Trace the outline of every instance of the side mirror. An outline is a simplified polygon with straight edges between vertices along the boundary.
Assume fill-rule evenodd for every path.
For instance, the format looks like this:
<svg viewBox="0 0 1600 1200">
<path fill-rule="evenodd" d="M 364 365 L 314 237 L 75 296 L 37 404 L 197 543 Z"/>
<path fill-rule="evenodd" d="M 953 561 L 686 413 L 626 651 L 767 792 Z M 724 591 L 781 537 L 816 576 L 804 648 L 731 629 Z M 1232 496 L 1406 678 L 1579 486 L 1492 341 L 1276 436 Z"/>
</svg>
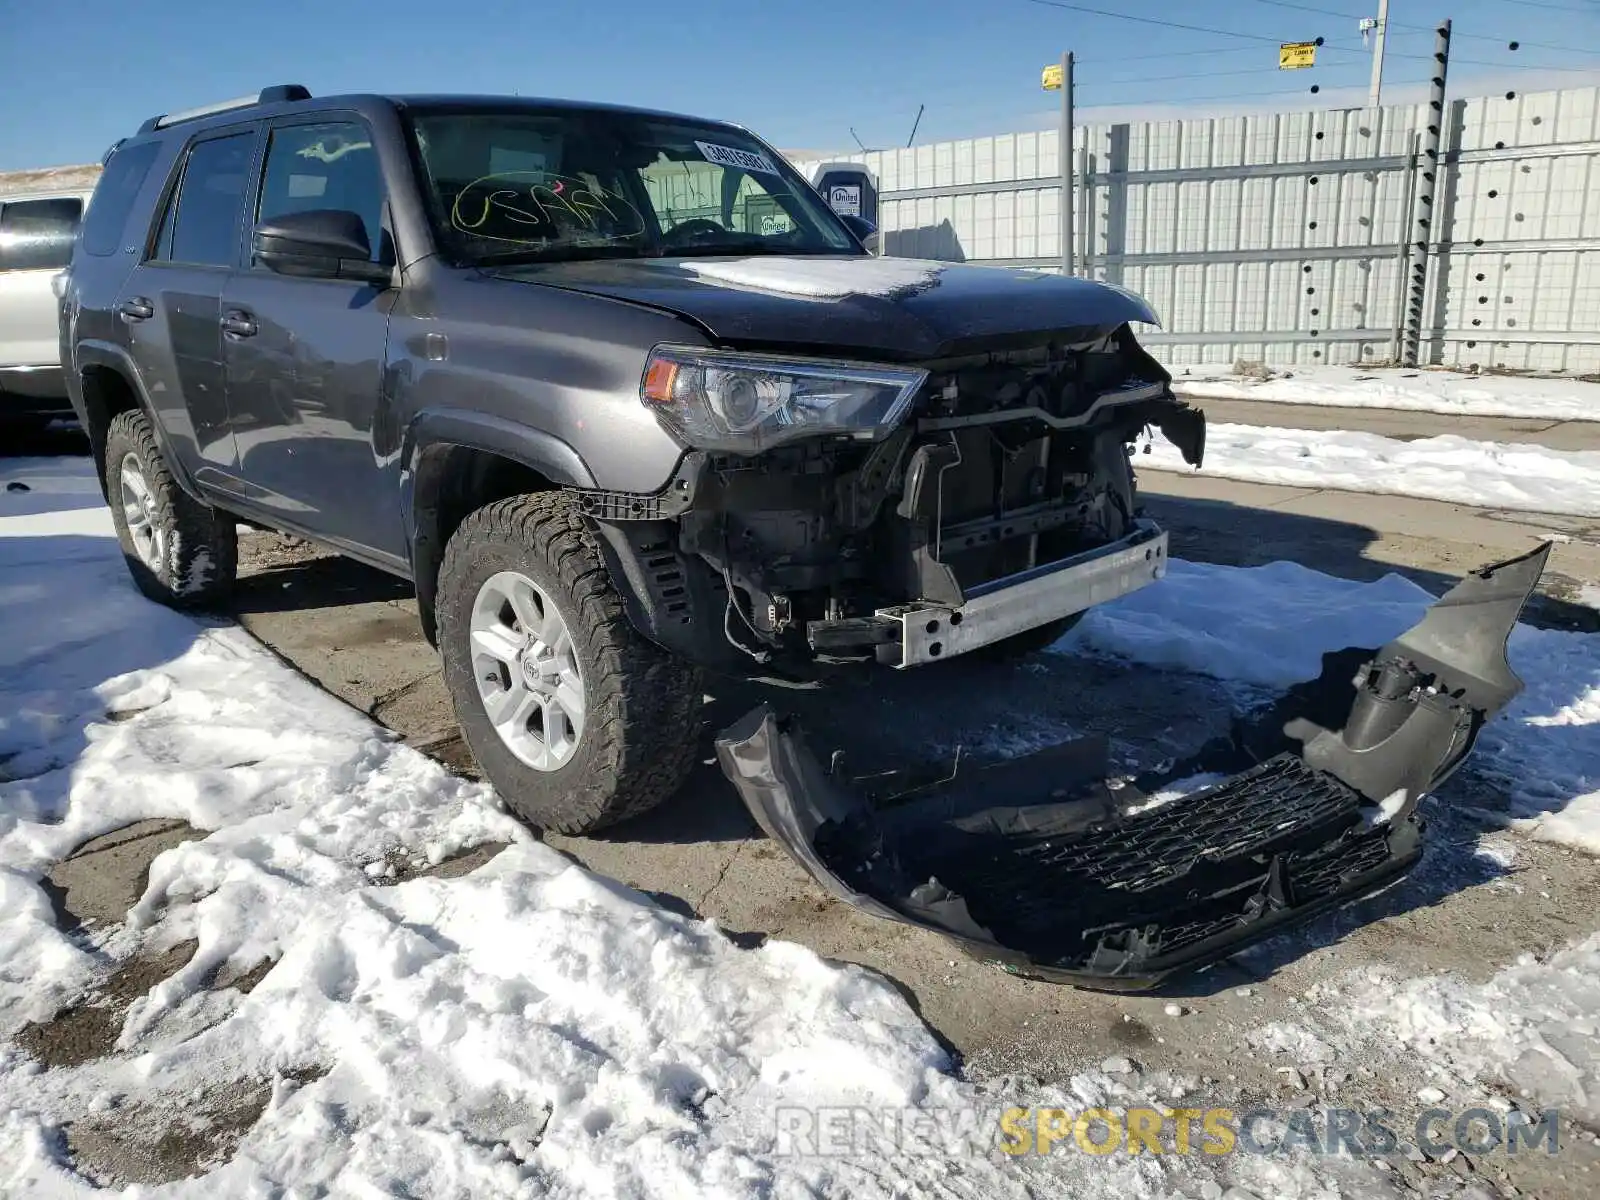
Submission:
<svg viewBox="0 0 1600 1200">
<path fill-rule="evenodd" d="M 858 215 L 846 214 L 839 218 L 864 246 L 877 234 L 877 228 L 874 223 Z"/>
<path fill-rule="evenodd" d="M 364 222 L 356 213 L 345 210 L 319 209 L 285 214 L 257 223 L 253 232 L 252 247 L 255 259 L 277 273 L 302 277 L 351 279 L 386 286 L 392 282 L 392 269 L 386 264 L 371 262 L 371 248 Z"/>
</svg>

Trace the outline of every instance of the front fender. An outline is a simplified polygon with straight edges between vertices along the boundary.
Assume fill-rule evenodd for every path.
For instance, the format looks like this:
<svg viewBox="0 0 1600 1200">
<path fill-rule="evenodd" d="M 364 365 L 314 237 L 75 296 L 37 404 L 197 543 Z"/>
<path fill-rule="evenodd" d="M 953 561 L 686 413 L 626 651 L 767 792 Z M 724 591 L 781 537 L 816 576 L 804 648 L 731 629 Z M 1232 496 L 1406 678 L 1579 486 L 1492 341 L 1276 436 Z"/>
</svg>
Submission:
<svg viewBox="0 0 1600 1200">
<path fill-rule="evenodd" d="M 594 475 L 581 455 L 565 440 L 525 424 L 469 410 L 447 408 L 422 409 L 412 418 L 402 438 L 403 488 L 413 481 L 420 457 L 429 447 L 441 444 L 457 445 L 494 453 L 528 466 L 560 486 L 595 487 Z"/>
<path fill-rule="evenodd" d="M 443 537 L 439 535 L 435 507 L 445 480 L 429 476 L 448 469 L 430 458 L 429 451 L 443 446 L 490 453 L 527 467 L 555 486 L 593 488 L 595 480 L 585 460 L 569 443 L 550 433 L 490 415 L 465 410 L 440 408 L 420 411 L 403 431 L 400 450 L 400 497 L 402 524 L 425 633 L 432 639 L 435 572 L 443 553 Z"/>
</svg>

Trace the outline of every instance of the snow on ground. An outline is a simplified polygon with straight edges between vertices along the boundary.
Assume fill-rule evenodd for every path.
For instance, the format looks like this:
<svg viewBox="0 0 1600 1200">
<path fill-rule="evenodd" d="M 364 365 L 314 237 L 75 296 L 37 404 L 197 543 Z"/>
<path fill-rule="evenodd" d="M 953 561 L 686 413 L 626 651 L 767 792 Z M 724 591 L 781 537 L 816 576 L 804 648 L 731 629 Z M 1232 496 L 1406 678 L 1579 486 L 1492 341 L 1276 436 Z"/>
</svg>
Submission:
<svg viewBox="0 0 1600 1200">
<path fill-rule="evenodd" d="M 0 1039 L 52 1013 L 131 955 L 196 942 L 191 961 L 132 1005 L 121 1031 L 122 1054 L 44 1071 L 18 1047 L 0 1040 L 0 1193 L 88 1196 L 93 1188 L 63 1161 L 63 1124 L 172 1121 L 201 1112 L 218 1092 L 257 1090 L 264 1107 L 229 1162 L 160 1190 L 167 1197 L 232 1195 L 881 1196 L 1167 1195 L 1238 1183 L 1262 1196 L 1389 1195 L 1381 1175 L 1356 1161 L 1253 1157 L 1005 1156 L 995 1153 L 996 1111 L 1017 1102 L 1069 1108 L 1163 1102 L 1155 1084 L 1089 1071 L 1057 1091 L 963 1082 L 932 1035 L 887 982 L 781 941 L 741 950 L 710 924 L 679 915 L 543 846 L 504 814 L 489 789 L 461 781 L 314 687 L 234 627 L 187 618 L 143 601 L 130 586 L 83 461 L 0 462 L 0 481 L 26 481 L 32 490 L 0 497 Z M 72 939 L 58 931 L 40 876 L 84 840 L 140 818 L 180 817 L 209 832 L 156 857 L 145 893 L 123 924 Z M 870 1110 L 874 1130 L 900 1130 L 888 1151 L 873 1137 L 814 1155 L 805 1127 L 845 1108 Z M 512 845 L 460 879 L 421 875 L 385 885 L 390 866 L 422 867 L 485 840 Z M 240 971 L 276 960 L 250 992 L 207 987 L 215 970 Z M 948 1131 L 983 1113 L 965 1142 Z"/>
<path fill-rule="evenodd" d="M 1388 971 L 1366 971 L 1340 987 L 1334 1008 L 1350 1027 L 1393 1037 L 1409 1051 L 1460 1080 L 1504 1085 L 1542 1108 L 1560 1107 L 1590 1129 L 1600 1126 L 1600 934 L 1594 934 L 1540 961 L 1529 954 L 1480 985 L 1449 974 L 1407 979 Z"/>
<path fill-rule="evenodd" d="M 1536 445 L 1484 442 L 1448 435 L 1406 442 L 1367 432 L 1287 429 L 1226 424 L 1209 425 L 1202 474 L 1251 482 L 1413 496 L 1482 507 L 1600 517 L 1600 451 L 1553 451 Z M 1135 459 L 1140 466 L 1169 471 L 1190 471 L 1175 446 L 1160 437 L 1144 442 L 1150 452 Z"/>
<path fill-rule="evenodd" d="M 1174 560 L 1164 581 L 1094 610 L 1057 646 L 1117 655 L 1152 667 L 1193 671 L 1239 684 L 1241 702 L 1320 674 L 1322 652 L 1350 646 L 1378 647 L 1416 623 L 1434 597 L 1398 574 L 1367 583 L 1338 579 L 1286 561 L 1244 569 Z M 1518 624 L 1509 642 L 1509 661 L 1527 687 L 1484 731 L 1466 769 L 1495 781 L 1509 798 L 1511 826 L 1535 837 L 1600 854 L 1600 634 L 1546 630 Z"/>
<path fill-rule="evenodd" d="M 1389 409 L 1463 415 L 1518 417 L 1535 419 L 1600 421 L 1600 382 L 1569 378 L 1481 375 L 1439 370 L 1410 370 L 1331 366 L 1272 368 L 1273 377 L 1263 380 L 1235 374 L 1228 365 L 1173 366 L 1174 388 L 1183 396 L 1194 398 L 1237 399 L 1276 403 Z"/>
</svg>

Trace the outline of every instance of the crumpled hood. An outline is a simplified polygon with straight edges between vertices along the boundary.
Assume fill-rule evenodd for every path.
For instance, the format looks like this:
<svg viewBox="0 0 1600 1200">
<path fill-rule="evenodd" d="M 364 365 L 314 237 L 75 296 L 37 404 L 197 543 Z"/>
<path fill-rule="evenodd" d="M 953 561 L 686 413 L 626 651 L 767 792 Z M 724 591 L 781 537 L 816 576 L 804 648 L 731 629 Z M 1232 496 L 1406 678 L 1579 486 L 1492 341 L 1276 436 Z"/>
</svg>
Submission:
<svg viewBox="0 0 1600 1200">
<path fill-rule="evenodd" d="M 970 266 L 923 260 L 842 256 L 626 259 L 529 265 L 495 270 L 495 277 L 606 296 L 669 311 L 695 321 L 723 343 L 860 350 L 867 357 L 923 360 L 1038 341 L 1039 335 L 1061 331 L 1108 331 L 1128 322 L 1159 323 L 1150 305 L 1127 291 L 1093 281 L 1012 268 Z"/>
</svg>

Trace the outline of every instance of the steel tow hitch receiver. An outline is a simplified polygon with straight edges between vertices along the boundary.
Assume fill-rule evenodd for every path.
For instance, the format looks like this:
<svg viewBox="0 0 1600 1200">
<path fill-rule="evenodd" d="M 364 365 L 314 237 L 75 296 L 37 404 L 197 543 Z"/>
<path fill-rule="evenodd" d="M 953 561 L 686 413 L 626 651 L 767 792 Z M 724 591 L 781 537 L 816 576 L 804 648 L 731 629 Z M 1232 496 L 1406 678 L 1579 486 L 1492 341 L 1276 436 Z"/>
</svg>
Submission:
<svg viewBox="0 0 1600 1200">
<path fill-rule="evenodd" d="M 1321 675 L 1235 723 L 1234 735 L 1166 772 L 1167 780 L 1202 770 L 1237 772 L 1219 784 L 1151 809 L 1139 787 L 1108 786 L 1106 742 L 1089 738 L 944 778 L 914 799 L 879 809 L 867 788 L 884 786 L 882 774 L 856 780 L 826 770 L 795 723 L 762 706 L 723 732 L 716 743 L 720 764 L 757 820 L 830 894 L 864 911 L 943 933 L 972 954 L 1031 976 L 1114 990 L 1149 988 L 1171 974 L 1207 965 L 1284 928 L 1379 889 L 1403 875 L 1421 856 L 1424 829 L 1416 805 L 1464 762 L 1481 730 L 1523 687 L 1505 657 L 1508 638 L 1549 557 L 1549 543 L 1521 557 L 1473 572 L 1437 602 L 1411 630 L 1379 649 L 1350 648 L 1325 654 Z"/>
</svg>

